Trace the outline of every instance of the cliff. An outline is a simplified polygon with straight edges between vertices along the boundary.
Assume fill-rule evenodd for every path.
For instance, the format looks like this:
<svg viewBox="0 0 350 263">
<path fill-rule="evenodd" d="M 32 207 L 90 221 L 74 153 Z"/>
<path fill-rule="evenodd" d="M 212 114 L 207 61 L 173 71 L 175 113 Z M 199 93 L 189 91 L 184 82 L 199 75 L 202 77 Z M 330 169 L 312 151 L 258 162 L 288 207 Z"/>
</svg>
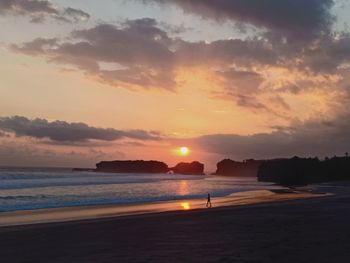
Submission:
<svg viewBox="0 0 350 263">
<path fill-rule="evenodd" d="M 307 185 L 307 184 L 350 179 L 350 158 L 346 157 L 335 157 L 321 161 L 317 158 L 302 158 L 294 157 L 290 159 L 280 159 L 270 160 L 263 162 L 258 171 L 258 180 L 265 182 L 273 182 L 282 185 L 288 186 Z"/>
<path fill-rule="evenodd" d="M 182 162 L 177 164 L 175 167 L 169 169 L 171 170 L 175 173 L 177 174 L 194 175 L 204 175 L 204 164 L 196 161 L 191 163 L 186 163 Z"/>
<path fill-rule="evenodd" d="M 137 160 L 135 161 L 103 161 L 99 163 L 96 164 L 96 171 L 101 172 L 127 173 L 165 173 L 169 171 L 168 165 L 162 162 L 156 161 L 149 161 Z"/>
<path fill-rule="evenodd" d="M 262 163 L 264 161 L 249 159 L 251 160 L 246 160 L 242 162 L 237 162 L 229 159 L 225 159 L 217 163 L 217 169 L 215 173 L 216 175 L 233 176 L 257 176 L 258 169 Z"/>
</svg>

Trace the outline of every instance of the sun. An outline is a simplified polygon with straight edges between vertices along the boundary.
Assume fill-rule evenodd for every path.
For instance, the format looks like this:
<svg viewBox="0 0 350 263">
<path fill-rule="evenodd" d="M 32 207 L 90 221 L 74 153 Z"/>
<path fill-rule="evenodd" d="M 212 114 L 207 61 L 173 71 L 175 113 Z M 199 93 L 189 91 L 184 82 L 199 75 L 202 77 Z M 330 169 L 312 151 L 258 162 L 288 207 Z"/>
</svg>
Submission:
<svg viewBox="0 0 350 263">
<path fill-rule="evenodd" d="M 188 147 L 180 147 L 179 150 L 180 155 L 185 156 L 187 156 L 188 155 L 190 151 Z"/>
</svg>

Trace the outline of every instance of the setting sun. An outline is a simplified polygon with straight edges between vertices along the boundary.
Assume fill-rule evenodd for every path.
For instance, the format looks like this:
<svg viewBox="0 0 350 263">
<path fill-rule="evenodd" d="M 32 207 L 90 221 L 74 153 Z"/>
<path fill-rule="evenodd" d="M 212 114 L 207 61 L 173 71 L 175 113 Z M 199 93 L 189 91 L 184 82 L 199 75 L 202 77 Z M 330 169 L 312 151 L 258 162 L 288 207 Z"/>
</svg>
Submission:
<svg viewBox="0 0 350 263">
<path fill-rule="evenodd" d="M 350 212 L 350 43 L 350 0 L 84 0 L 0 0 L 0 256 L 1 262 L 98 262 L 113 263 L 118 260 L 124 262 L 240 262 L 287 263 L 303 261 L 338 263 L 349 262 Z"/>
<path fill-rule="evenodd" d="M 187 156 L 188 155 L 190 151 L 188 147 L 182 147 L 178 149 L 180 150 L 179 151 L 180 155 L 185 156 Z"/>
</svg>

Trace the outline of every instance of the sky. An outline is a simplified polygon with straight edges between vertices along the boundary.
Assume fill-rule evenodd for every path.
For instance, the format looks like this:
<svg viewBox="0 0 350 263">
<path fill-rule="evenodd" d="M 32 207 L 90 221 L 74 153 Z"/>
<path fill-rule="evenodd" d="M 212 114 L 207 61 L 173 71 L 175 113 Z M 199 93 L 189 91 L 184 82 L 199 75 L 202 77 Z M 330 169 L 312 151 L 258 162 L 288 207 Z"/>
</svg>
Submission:
<svg viewBox="0 0 350 263">
<path fill-rule="evenodd" d="M 349 0 L 141 0 L 49 0 L 0 0 L 0 22 L 2 30 L 0 40 L 0 165 L 18 166 L 91 167 L 101 160 L 119 160 L 140 159 L 166 161 L 169 165 L 196 160 L 206 163 L 206 170 L 213 171 L 217 162 L 224 158 L 238 160 L 301 156 L 328 156 L 341 155 L 350 150 L 350 111 L 349 107 L 350 83 L 350 35 Z M 189 146 L 190 152 L 185 156 L 179 154 L 178 147 Z"/>
</svg>

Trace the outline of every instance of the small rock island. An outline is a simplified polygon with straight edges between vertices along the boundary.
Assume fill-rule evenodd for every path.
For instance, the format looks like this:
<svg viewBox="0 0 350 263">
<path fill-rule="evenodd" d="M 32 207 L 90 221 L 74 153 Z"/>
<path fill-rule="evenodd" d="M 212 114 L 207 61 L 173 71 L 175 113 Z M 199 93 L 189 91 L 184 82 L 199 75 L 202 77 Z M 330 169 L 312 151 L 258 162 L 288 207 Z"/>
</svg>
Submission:
<svg viewBox="0 0 350 263">
<path fill-rule="evenodd" d="M 193 175 L 204 175 L 204 164 L 200 163 L 201 162 L 196 161 L 189 163 L 180 163 L 170 169 L 167 164 L 163 162 L 157 161 L 132 160 L 124 161 L 117 160 L 115 161 L 102 161 L 96 164 L 96 172 L 126 173 L 167 173 L 171 171 L 176 174 Z"/>
<path fill-rule="evenodd" d="M 177 174 L 192 175 L 204 175 L 204 164 L 196 161 L 191 163 L 186 163 L 182 162 L 177 164 L 175 167 L 169 169 L 172 171 Z"/>
<path fill-rule="evenodd" d="M 259 160 L 249 159 L 242 162 L 238 162 L 230 159 L 225 159 L 217 163 L 217 169 L 215 173 L 215 175 L 231 176 L 251 176 L 256 177 L 260 166 L 263 162 L 264 161 Z"/>
<path fill-rule="evenodd" d="M 169 170 L 168 165 L 163 162 L 157 161 L 151 161 L 137 160 L 133 161 L 129 160 L 130 161 L 103 161 L 96 164 L 96 171 L 99 172 L 103 172 L 126 173 L 167 173 Z"/>
</svg>

